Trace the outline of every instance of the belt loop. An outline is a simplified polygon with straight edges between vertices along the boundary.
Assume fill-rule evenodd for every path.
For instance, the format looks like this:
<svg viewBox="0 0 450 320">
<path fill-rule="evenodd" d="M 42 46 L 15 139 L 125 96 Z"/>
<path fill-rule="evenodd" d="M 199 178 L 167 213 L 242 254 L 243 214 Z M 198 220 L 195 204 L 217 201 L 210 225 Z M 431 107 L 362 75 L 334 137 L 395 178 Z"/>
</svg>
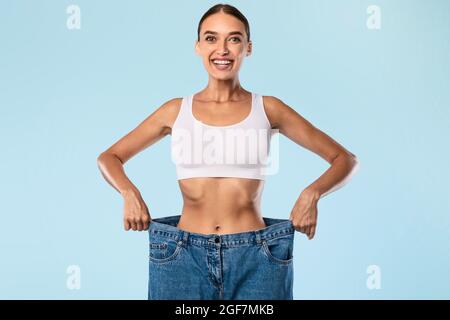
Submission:
<svg viewBox="0 0 450 320">
<path fill-rule="evenodd" d="M 255 232 L 256 240 L 257 244 L 260 244 L 261 242 L 261 235 L 259 230 L 256 230 Z"/>
<path fill-rule="evenodd" d="M 186 245 L 188 240 L 189 234 L 189 232 L 183 230 L 181 231 L 182 233 L 182 240 L 181 240 L 183 245 Z"/>
</svg>

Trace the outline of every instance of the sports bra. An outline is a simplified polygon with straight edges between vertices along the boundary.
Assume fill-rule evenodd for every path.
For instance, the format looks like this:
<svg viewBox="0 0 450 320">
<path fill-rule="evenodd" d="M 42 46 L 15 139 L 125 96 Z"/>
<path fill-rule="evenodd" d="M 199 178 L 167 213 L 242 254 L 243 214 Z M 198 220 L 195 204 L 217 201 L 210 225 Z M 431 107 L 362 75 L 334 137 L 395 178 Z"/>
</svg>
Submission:
<svg viewBox="0 0 450 320">
<path fill-rule="evenodd" d="M 268 170 L 271 138 L 275 131 L 272 129 L 264 108 L 262 95 L 252 92 L 251 111 L 244 119 L 234 124 L 223 126 L 210 125 L 202 122 L 195 118 L 192 109 L 193 94 L 182 98 L 180 110 L 172 126 L 171 141 L 171 159 L 175 165 L 178 180 L 199 177 L 232 177 L 264 180 Z"/>
</svg>

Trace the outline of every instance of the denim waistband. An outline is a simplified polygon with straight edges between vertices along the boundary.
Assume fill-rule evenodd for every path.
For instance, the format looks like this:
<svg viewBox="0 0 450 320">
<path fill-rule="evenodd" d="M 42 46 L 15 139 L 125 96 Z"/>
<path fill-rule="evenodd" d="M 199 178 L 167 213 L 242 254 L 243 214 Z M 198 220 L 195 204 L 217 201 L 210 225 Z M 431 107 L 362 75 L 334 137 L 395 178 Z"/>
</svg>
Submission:
<svg viewBox="0 0 450 320">
<path fill-rule="evenodd" d="M 241 245 L 246 245 L 254 243 L 259 243 L 263 241 L 279 237 L 285 235 L 294 234 L 295 230 L 291 220 L 289 219 L 283 219 L 263 217 L 266 227 L 256 230 L 230 234 L 204 234 L 189 232 L 178 228 L 177 225 L 182 215 L 174 215 L 165 217 L 152 219 L 148 231 L 150 236 L 151 233 L 176 240 L 181 244 L 189 243 L 204 246 L 228 246 L 233 247 Z"/>
</svg>

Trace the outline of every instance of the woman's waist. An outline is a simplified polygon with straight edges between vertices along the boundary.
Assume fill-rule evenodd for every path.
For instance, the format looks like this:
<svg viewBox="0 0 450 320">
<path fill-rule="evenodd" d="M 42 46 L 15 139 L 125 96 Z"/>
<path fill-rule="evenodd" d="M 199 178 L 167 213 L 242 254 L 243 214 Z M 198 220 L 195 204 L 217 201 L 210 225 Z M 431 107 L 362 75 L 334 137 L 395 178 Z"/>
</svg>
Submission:
<svg viewBox="0 0 450 320">
<path fill-rule="evenodd" d="M 208 245 L 211 241 L 216 243 L 218 235 L 225 245 L 229 242 L 234 246 L 238 243 L 242 244 L 291 235 L 293 236 L 295 230 L 290 219 L 283 218 L 263 217 L 264 227 L 251 228 L 248 230 L 240 228 L 232 229 L 228 232 L 220 232 L 204 230 L 195 226 L 188 231 L 181 219 L 182 217 L 187 218 L 184 214 L 180 215 L 167 216 L 153 219 L 149 229 L 150 237 L 155 236 L 169 238 L 178 241 L 189 239 L 197 243 L 202 242 Z"/>
<path fill-rule="evenodd" d="M 184 206 L 197 207 L 200 211 L 200 207 L 205 208 L 219 206 L 223 208 L 228 207 L 232 210 L 235 211 L 245 207 L 258 206 L 262 193 L 264 185 L 264 180 L 231 178 L 221 178 L 208 177 L 204 178 L 197 178 L 193 179 L 179 180 L 180 192 L 181 190 L 184 202 Z"/>
<path fill-rule="evenodd" d="M 204 208 L 184 206 L 180 220 L 177 226 L 179 228 L 186 231 L 204 234 L 226 234 L 250 231 L 252 231 L 264 228 L 266 225 L 259 210 L 256 208 L 239 208 L 238 206 L 232 209 L 230 208 L 220 208 L 220 206 Z"/>
</svg>

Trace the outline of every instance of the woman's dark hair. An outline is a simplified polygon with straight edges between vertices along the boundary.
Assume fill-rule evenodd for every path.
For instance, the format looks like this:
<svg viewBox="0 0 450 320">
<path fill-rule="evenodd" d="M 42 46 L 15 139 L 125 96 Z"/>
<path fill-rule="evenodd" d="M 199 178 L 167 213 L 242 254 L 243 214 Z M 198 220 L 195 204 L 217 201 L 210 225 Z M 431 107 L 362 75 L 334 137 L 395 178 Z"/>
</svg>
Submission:
<svg viewBox="0 0 450 320">
<path fill-rule="evenodd" d="M 235 7 L 231 5 L 227 4 L 216 4 L 205 12 L 203 16 L 201 18 L 198 25 L 197 33 L 198 37 L 198 42 L 200 39 L 200 32 L 201 26 L 204 20 L 209 16 L 222 11 L 223 12 L 225 13 L 233 16 L 240 20 L 244 25 L 245 26 L 245 30 L 247 34 L 247 40 L 249 43 L 250 39 L 250 29 L 248 21 L 244 15 Z"/>
</svg>

